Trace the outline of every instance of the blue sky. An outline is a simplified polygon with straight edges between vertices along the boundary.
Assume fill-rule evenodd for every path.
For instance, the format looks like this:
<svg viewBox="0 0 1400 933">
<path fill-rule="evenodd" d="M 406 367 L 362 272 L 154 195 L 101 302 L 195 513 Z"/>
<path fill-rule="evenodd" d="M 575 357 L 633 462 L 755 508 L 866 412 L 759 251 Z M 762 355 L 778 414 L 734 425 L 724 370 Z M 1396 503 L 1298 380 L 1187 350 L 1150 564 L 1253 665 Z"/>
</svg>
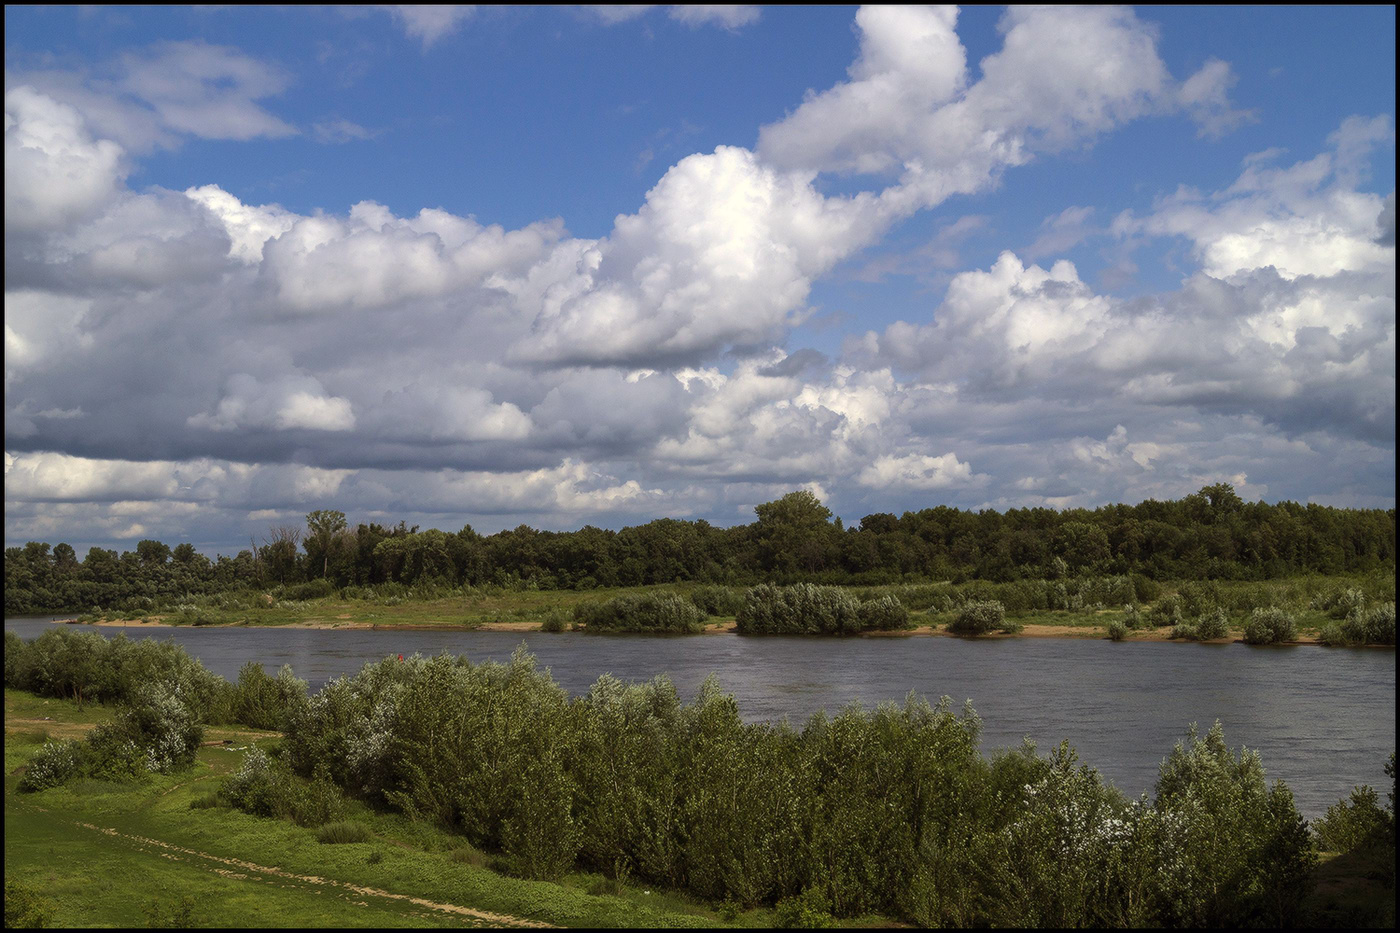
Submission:
<svg viewBox="0 0 1400 933">
<path fill-rule="evenodd" d="M 322 506 L 452 528 L 616 526 L 661 515 L 747 522 L 754 504 L 806 486 L 846 517 L 929 506 L 1087 505 L 1181 495 L 1211 481 L 1234 481 L 1246 497 L 1388 507 L 1394 504 L 1394 11 L 1393 7 L 898 11 L 846 7 L 698 8 L 6 8 L 6 544 L 37 538 L 114 546 L 152 535 L 226 552 L 254 530 Z"/>
</svg>

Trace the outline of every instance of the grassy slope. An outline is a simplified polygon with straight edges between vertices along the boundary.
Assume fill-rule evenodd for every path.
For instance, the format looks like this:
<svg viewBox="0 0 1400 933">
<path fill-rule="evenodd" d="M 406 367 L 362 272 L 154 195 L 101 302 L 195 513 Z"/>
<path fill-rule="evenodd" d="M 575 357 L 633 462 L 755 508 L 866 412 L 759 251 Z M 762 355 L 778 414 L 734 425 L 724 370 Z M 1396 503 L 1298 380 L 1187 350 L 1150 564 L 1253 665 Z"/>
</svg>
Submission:
<svg viewBox="0 0 1400 933">
<path fill-rule="evenodd" d="M 80 712 L 72 702 L 42 699 L 7 689 L 5 759 L 5 878 L 22 882 L 57 903 L 56 926 L 146 926 L 148 908 L 156 902 L 169 914 L 187 896 L 194 900 L 191 919 L 195 926 L 471 926 L 495 923 L 406 900 L 412 898 L 515 918 L 566 926 L 714 926 L 722 923 L 710 909 L 679 895 L 625 886 L 618 895 L 594 896 L 585 891 L 604 882 L 597 875 L 570 875 L 559 884 L 514 879 L 449 857 L 460 841 L 439 830 L 359 807 L 354 816 L 375 831 L 370 843 L 322 846 L 312 830 L 223 808 L 190 809 L 191 800 L 214 791 L 220 779 L 238 766 L 247 745 L 202 748 L 194 770 L 134 786 L 87 780 L 37 793 L 17 793 L 18 772 L 42 743 L 45 733 L 70 736 L 111 712 L 91 706 Z M 210 728 L 205 739 L 249 742 L 253 732 Z M 736 925 L 770 925 L 765 911 L 753 911 L 735 918 Z M 54 722 L 38 727 L 28 720 L 48 714 Z M 278 741 L 273 733 L 261 733 L 260 744 Z"/>
</svg>

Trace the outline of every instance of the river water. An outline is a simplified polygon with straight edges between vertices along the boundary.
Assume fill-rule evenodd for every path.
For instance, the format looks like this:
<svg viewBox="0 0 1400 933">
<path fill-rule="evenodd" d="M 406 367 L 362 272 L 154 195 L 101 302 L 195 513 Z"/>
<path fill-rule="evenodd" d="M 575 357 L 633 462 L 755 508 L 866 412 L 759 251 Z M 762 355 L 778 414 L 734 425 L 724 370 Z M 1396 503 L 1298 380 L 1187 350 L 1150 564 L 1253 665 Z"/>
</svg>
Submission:
<svg viewBox="0 0 1400 933">
<path fill-rule="evenodd" d="M 1259 751 L 1269 780 L 1286 780 L 1304 816 L 1317 817 L 1359 783 L 1389 790 L 1383 762 L 1396 747 L 1396 656 L 1393 650 L 1317 647 L 1266 647 L 1048 638 L 977 640 L 936 637 L 830 639 L 813 637 L 586 635 L 576 633 L 331 630 L 233 627 L 159 628 L 157 638 L 173 638 L 211 670 L 231 680 L 248 660 L 259 661 L 271 673 L 286 663 L 315 690 L 327 681 L 389 655 L 460 653 L 475 662 L 506 659 L 523 642 L 560 685 L 577 695 L 605 672 L 633 682 L 666 673 L 688 701 L 711 672 L 735 696 L 744 719 L 801 722 L 818 710 L 836 711 L 856 699 L 868 706 L 902 699 L 911 690 L 932 700 L 948 694 L 958 709 L 969 698 L 983 721 L 983 752 L 1016 746 L 1028 735 L 1043 753 L 1066 738 L 1086 762 L 1131 797 L 1152 789 L 1160 762 L 1193 721 L 1204 731 L 1220 719 L 1229 745 Z M 5 619 L 5 629 L 29 639 L 52 627 L 48 617 Z M 152 631 L 73 625 L 77 629 L 141 637 Z"/>
</svg>

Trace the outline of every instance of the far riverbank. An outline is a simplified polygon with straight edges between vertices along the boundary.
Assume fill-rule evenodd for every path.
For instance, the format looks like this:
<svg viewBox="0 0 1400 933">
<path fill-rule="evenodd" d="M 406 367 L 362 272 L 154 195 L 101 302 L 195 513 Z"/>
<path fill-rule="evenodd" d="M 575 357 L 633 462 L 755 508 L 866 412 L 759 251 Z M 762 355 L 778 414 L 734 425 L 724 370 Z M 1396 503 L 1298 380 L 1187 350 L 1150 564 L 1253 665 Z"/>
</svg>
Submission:
<svg viewBox="0 0 1400 933">
<path fill-rule="evenodd" d="M 337 618 L 282 622 L 251 622 L 243 621 L 205 624 L 198 627 L 227 628 L 269 628 L 368 631 L 467 631 L 531 633 L 544 631 L 541 623 L 529 621 L 489 621 L 462 623 L 431 620 L 415 622 L 385 622 Z M 1022 637 L 1108 640 L 1107 623 L 1061 624 L 1026 621 L 1021 632 L 1013 634 L 992 633 L 974 637 L 985 640 L 1001 640 Z M 81 621 L 77 618 L 51 619 L 52 624 L 88 624 L 106 627 L 149 629 L 193 627 L 187 624 L 166 622 L 163 617 L 154 616 L 141 619 L 106 619 Z M 873 631 L 851 636 L 856 638 L 967 637 L 926 624 L 899 631 Z M 1220 644 L 1243 642 L 1242 638 L 1234 636 L 1198 642 L 1171 637 L 1171 627 L 1135 631 L 1125 640 L 1162 642 Z M 708 624 L 702 635 L 738 634 L 733 619 Z M 1322 645 L 1315 635 L 1303 634 L 1284 645 Z M 588 634 L 580 629 L 570 634 Z"/>
</svg>

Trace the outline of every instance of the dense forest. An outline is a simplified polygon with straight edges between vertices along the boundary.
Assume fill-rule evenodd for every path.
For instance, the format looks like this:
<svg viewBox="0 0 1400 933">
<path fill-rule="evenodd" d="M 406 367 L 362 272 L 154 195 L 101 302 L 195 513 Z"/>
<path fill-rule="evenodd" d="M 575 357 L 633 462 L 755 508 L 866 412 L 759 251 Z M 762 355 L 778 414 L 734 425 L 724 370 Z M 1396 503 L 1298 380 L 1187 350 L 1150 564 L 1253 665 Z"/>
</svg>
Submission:
<svg viewBox="0 0 1400 933">
<path fill-rule="evenodd" d="M 350 526 L 342 512 L 322 509 L 308 514 L 306 527 L 280 526 L 235 555 L 208 559 L 187 542 L 172 548 L 156 540 L 141 540 L 133 553 L 92 547 L 81 561 L 70 545 L 31 542 L 5 551 L 5 610 L 7 614 L 103 609 L 137 609 L 192 595 L 277 586 L 306 590 L 300 598 L 327 594 L 333 589 L 386 583 L 466 585 L 497 584 L 543 589 L 577 589 L 687 582 L 741 585 L 802 582 L 864 585 L 935 580 L 1002 582 L 1086 574 L 1139 574 L 1155 580 L 1270 579 L 1306 573 L 1343 574 L 1395 567 L 1395 511 L 1244 501 L 1223 482 L 1178 500 L 1060 511 L 1047 508 L 972 511 L 942 506 L 902 514 L 873 513 L 848 529 L 811 492 L 797 491 L 756 507 L 756 522 L 722 529 L 702 520 L 660 519 L 616 531 L 587 526 L 572 532 L 540 531 L 525 525 L 484 537 L 468 526 L 455 533 L 373 523 Z"/>
</svg>

